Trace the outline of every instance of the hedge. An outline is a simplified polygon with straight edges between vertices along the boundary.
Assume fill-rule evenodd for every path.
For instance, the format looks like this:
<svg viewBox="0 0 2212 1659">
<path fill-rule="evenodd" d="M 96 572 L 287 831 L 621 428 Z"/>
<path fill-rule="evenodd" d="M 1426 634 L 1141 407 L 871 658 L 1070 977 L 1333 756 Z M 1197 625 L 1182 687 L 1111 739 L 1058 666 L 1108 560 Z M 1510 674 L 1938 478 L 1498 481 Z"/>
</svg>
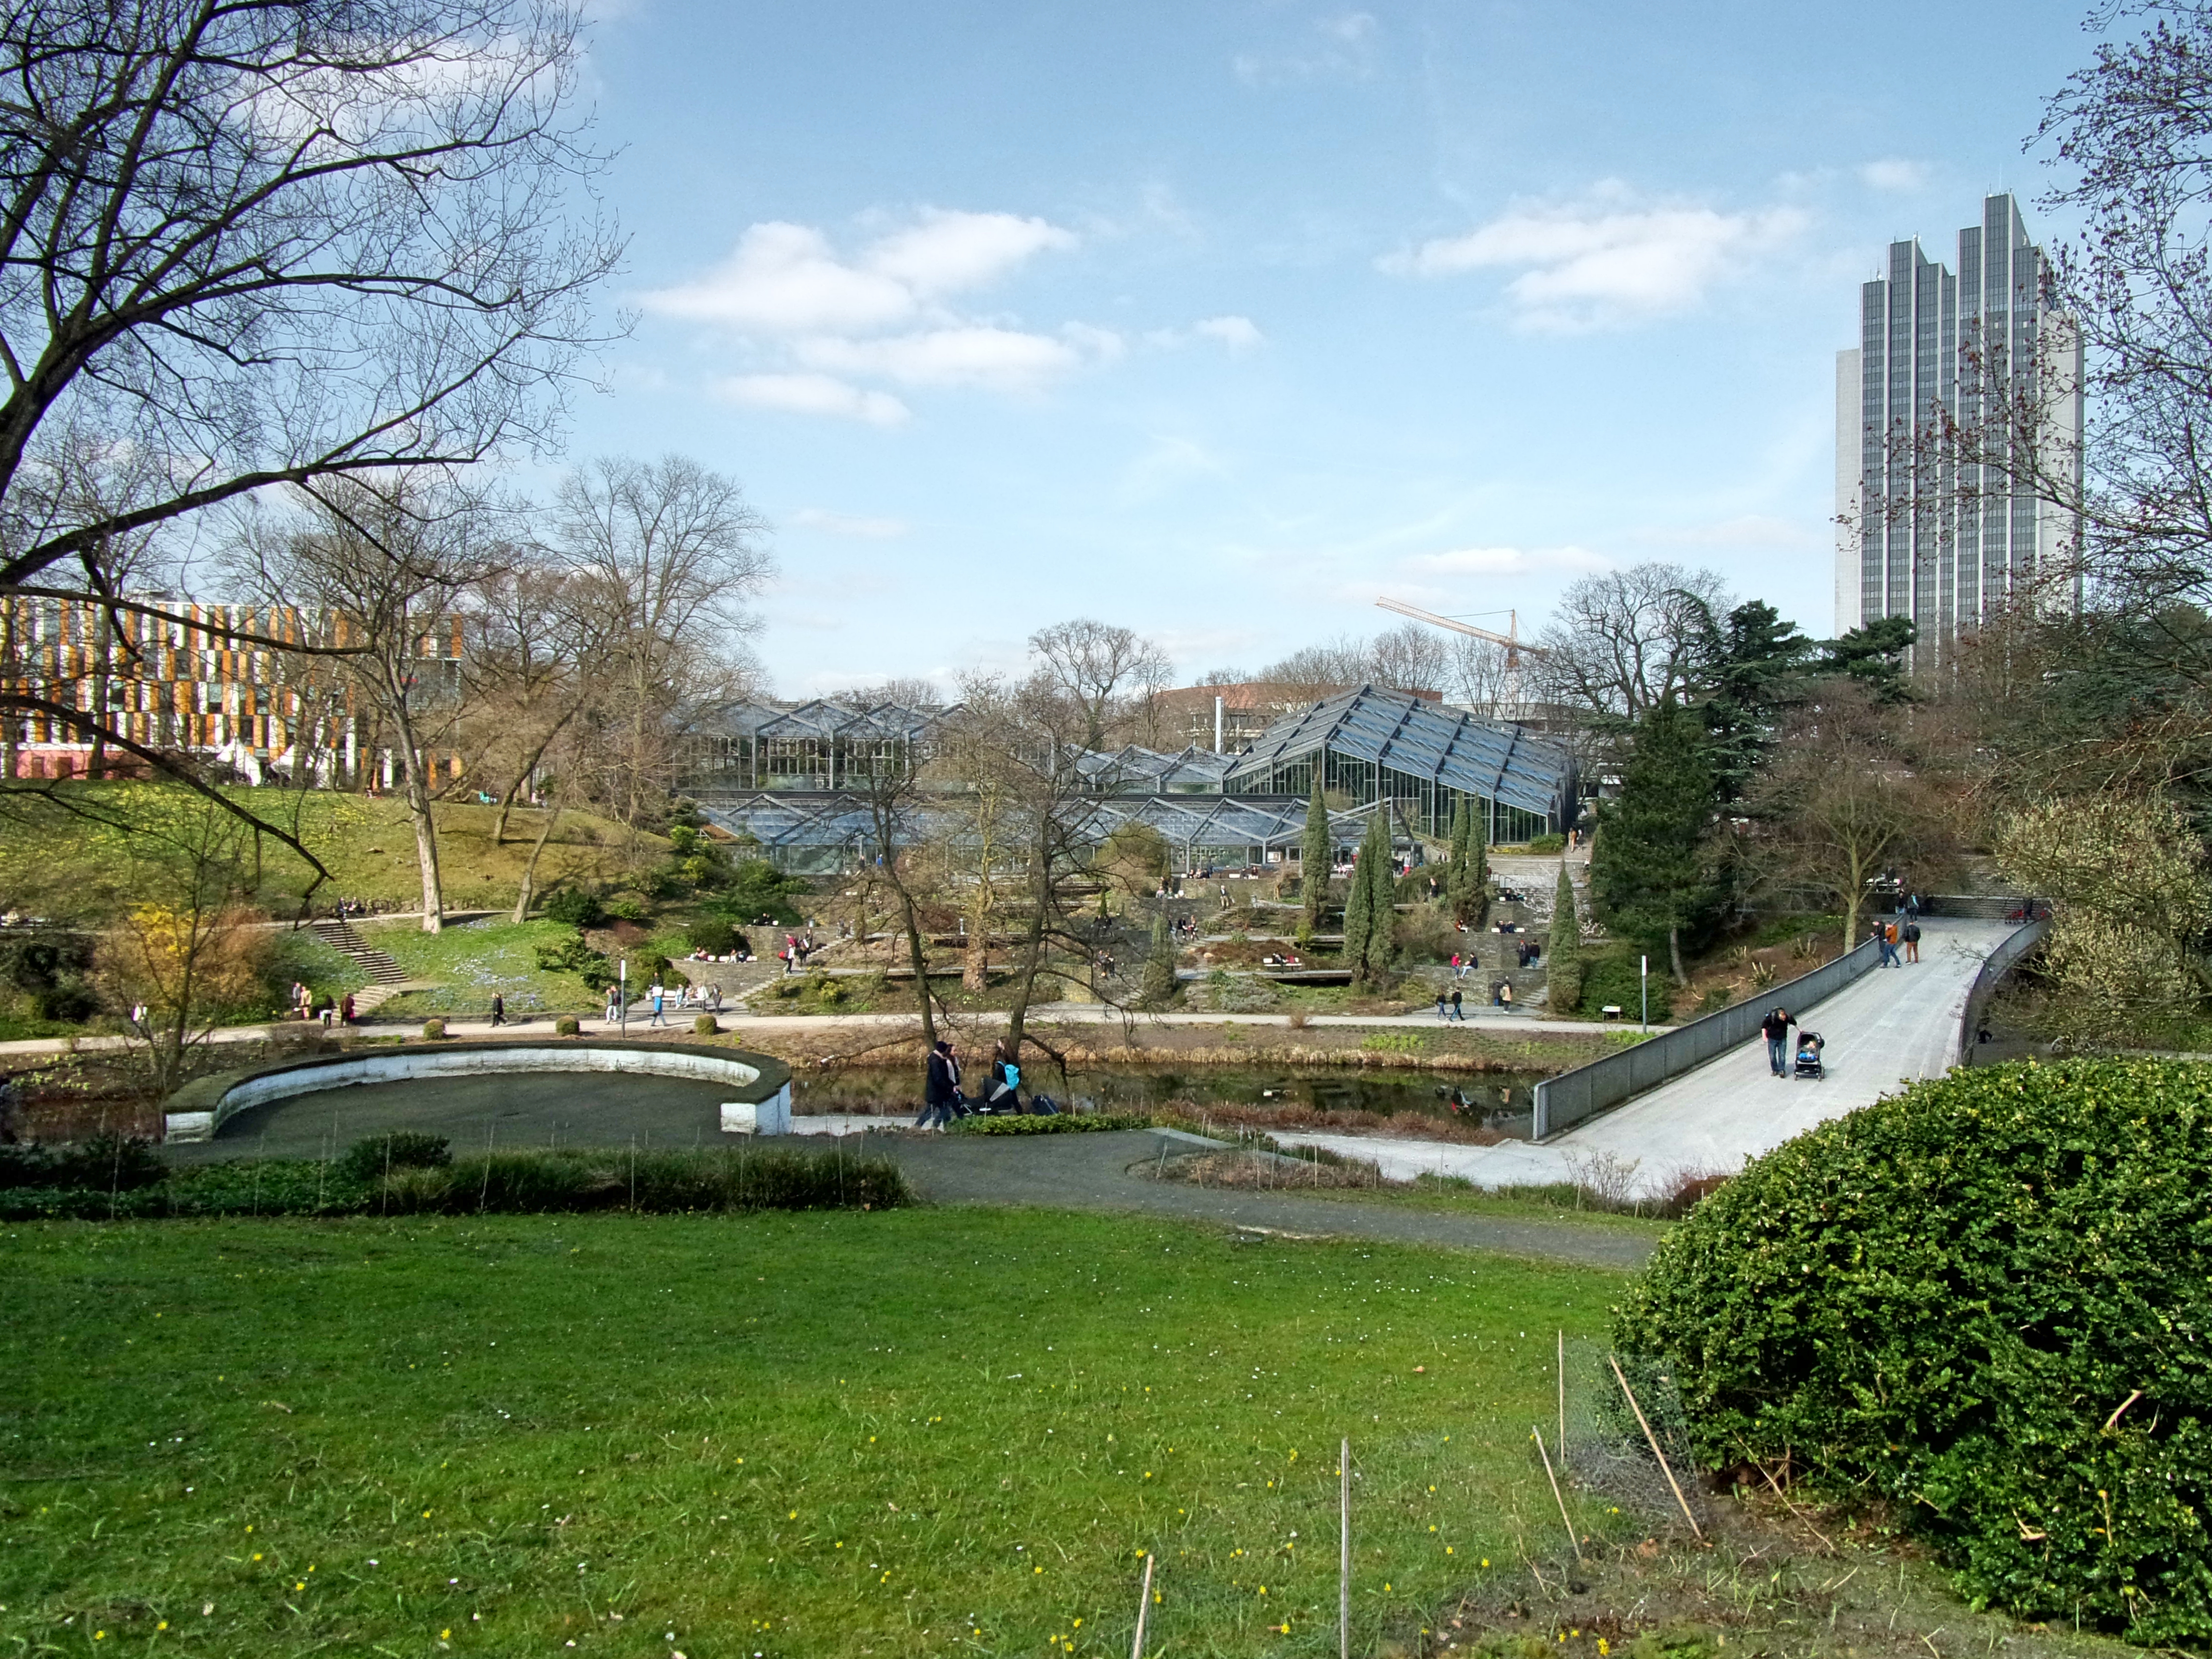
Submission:
<svg viewBox="0 0 2212 1659">
<path fill-rule="evenodd" d="M 2080 1618 L 2148 1644 L 2202 1644 L 2212 1636 L 2212 1066 L 2139 1060 L 2015 1065 L 1952 1073 L 1809 1132 L 1748 1166 L 1668 1235 L 1616 1313 L 1616 1344 L 1638 1364 L 1673 1376 L 1689 1408 L 1698 1454 L 1707 1466 L 1786 1462 L 1838 1500 L 1887 1500 L 1900 1523 L 1933 1543 L 1970 1600 L 2033 1619 Z"/>
<path fill-rule="evenodd" d="M 426 1135 L 365 1139 L 336 1160 L 237 1160 L 178 1169 L 150 1185 L 25 1185 L 0 1188 L 0 1219 L 58 1218 L 107 1219 L 205 1216 L 514 1212 L 532 1213 L 612 1210 L 662 1212 L 893 1208 L 913 1203 L 915 1195 L 895 1161 L 836 1149 L 726 1148 L 644 1152 L 611 1148 L 522 1151 L 440 1160 Z"/>
<path fill-rule="evenodd" d="M 1064 1112 L 1048 1115 L 975 1115 L 956 1120 L 950 1127 L 952 1133 L 984 1135 L 1021 1135 L 1141 1129 L 1152 1127 L 1152 1120 L 1149 1115 L 1103 1113 L 1076 1114 Z"/>
</svg>

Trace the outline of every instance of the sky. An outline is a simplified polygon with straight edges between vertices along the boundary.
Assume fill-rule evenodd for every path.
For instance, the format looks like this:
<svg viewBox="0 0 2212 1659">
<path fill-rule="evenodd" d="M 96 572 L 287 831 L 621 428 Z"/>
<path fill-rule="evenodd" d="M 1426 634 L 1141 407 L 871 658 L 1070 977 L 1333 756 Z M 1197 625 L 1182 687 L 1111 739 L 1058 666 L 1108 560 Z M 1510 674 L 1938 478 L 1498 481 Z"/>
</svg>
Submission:
<svg viewBox="0 0 2212 1659">
<path fill-rule="evenodd" d="M 2045 100 L 2091 53 L 2081 1 L 1631 3 L 975 3 L 606 0 L 590 33 L 586 85 L 613 161 L 600 191 L 630 240 L 605 306 L 630 323 L 575 410 L 568 456 L 683 453 L 738 479 L 765 521 L 780 574 L 760 598 L 757 652 L 777 696 L 1017 667 L 1034 629 L 1079 615 L 1129 626 L 1164 644 L 1184 680 L 1395 624 L 1378 596 L 1530 634 L 1578 575 L 1657 558 L 1710 568 L 1820 636 L 1832 631 L 1834 353 L 1854 337 L 1857 291 L 1893 238 L 1916 235 L 1945 263 L 1990 190 L 2019 191 L 2039 240 L 2063 229 L 2032 203 L 2053 180 L 2032 136 Z"/>
</svg>

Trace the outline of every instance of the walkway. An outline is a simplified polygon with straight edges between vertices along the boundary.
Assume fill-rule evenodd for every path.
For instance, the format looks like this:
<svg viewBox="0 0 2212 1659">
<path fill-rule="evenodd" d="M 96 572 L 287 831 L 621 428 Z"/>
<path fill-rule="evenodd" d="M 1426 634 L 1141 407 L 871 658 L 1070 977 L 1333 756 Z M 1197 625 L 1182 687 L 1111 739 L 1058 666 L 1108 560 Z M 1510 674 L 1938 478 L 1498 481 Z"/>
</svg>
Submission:
<svg viewBox="0 0 2212 1659">
<path fill-rule="evenodd" d="M 1450 1174 L 1487 1187 L 1582 1181 L 1626 1182 L 1643 1195 L 1663 1195 L 1690 1176 L 1725 1174 L 1819 1123 L 1867 1105 L 1903 1083 L 1942 1074 L 1954 1061 L 1966 994 L 1986 955 L 2014 929 L 2008 923 L 1931 918 L 1923 921 L 1922 962 L 1897 969 L 1876 969 L 1807 1012 L 1806 1023 L 1826 1038 L 1826 1077 L 1820 1080 L 1773 1079 L 1762 1042 L 1757 1039 L 1544 1145 L 1515 1142 L 1487 1147 L 1340 1135 L 1285 1133 L 1276 1138 L 1376 1161 L 1386 1176 L 1402 1179 L 1421 1173 Z"/>
</svg>

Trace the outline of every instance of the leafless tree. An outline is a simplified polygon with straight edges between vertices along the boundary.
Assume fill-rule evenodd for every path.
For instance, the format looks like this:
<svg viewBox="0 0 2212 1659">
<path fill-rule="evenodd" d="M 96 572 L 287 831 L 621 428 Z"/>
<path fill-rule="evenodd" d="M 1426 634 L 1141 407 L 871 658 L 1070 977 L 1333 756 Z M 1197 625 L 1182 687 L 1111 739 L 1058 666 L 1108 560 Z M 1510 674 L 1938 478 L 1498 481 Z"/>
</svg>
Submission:
<svg viewBox="0 0 2212 1659">
<path fill-rule="evenodd" d="M 1084 711 L 1081 745 L 1093 750 L 1105 747 L 1109 730 L 1147 708 L 1154 693 L 1164 688 L 1170 669 L 1164 651 L 1128 629 L 1083 617 L 1042 629 L 1030 637 L 1030 647 L 1048 685 Z"/>
<path fill-rule="evenodd" d="M 340 659 L 355 690 L 391 739 L 416 843 L 422 894 L 422 929 L 434 933 L 442 928 L 442 891 L 433 800 L 440 792 L 434 752 L 461 712 L 457 660 L 446 646 L 459 624 L 465 597 L 501 569 L 512 553 L 501 518 L 483 500 L 433 473 L 372 478 L 333 478 L 301 488 L 295 514 L 280 520 L 251 520 L 228 562 L 235 575 L 266 599 L 299 605 L 325 641 L 357 653 Z"/>
<path fill-rule="evenodd" d="M 1517 685 L 1525 678 L 1525 671 L 1509 667 L 1507 649 L 1492 641 L 1467 635 L 1453 635 L 1449 642 L 1450 669 L 1449 694 L 1455 702 L 1506 718 L 1518 717 L 1523 711 L 1512 706 Z"/>
<path fill-rule="evenodd" d="M 604 768 L 601 791 L 617 818 L 636 830 L 665 796 L 679 760 L 680 740 L 700 714 L 738 698 L 749 690 L 751 660 L 743 643 L 756 624 L 744 605 L 773 573 L 773 562 L 763 544 L 763 525 L 735 481 L 684 457 L 672 455 L 655 462 L 605 458 L 565 477 L 555 500 L 553 545 L 560 561 L 602 618 L 599 674 L 607 686 L 592 740 Z"/>
<path fill-rule="evenodd" d="M 1443 637 L 1431 629 L 1410 622 L 1377 635 L 1369 647 L 1366 680 L 1403 691 L 1442 696 L 1449 687 L 1452 668 L 1450 652 Z"/>
<path fill-rule="evenodd" d="M 1543 654 L 1535 659 L 1534 678 L 1545 699 L 1573 707 L 1600 719 L 1636 720 L 1662 702 L 1688 691 L 1698 661 L 1698 646 L 1708 621 L 1729 607 L 1719 576 L 1663 562 L 1649 562 L 1622 570 L 1583 577 L 1569 586 L 1538 642 Z"/>
</svg>

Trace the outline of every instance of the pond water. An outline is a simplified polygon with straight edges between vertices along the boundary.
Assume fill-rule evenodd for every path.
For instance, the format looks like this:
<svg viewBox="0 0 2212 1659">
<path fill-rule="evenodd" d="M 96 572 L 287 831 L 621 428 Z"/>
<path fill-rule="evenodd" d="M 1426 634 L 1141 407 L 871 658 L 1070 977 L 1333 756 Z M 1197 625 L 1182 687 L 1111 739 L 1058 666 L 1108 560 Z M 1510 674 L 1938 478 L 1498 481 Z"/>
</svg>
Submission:
<svg viewBox="0 0 2212 1659">
<path fill-rule="evenodd" d="M 1526 1139 L 1532 1132 L 1532 1088 L 1546 1073 L 1448 1072 L 1379 1067 L 1264 1066 L 1149 1066 L 1123 1065 L 1073 1068 L 1064 1088 L 1055 1071 L 1032 1066 L 1024 1072 L 1024 1094 L 1039 1090 L 1065 1103 L 1105 1111 L 1146 1111 L 1178 1103 L 1202 1115 L 1209 1109 L 1281 1111 L 1289 1118 L 1312 1112 L 1410 1113 L 1487 1127 L 1510 1138 Z M 800 1113 L 915 1111 L 920 1100 L 918 1067 L 848 1067 L 794 1079 L 794 1109 Z"/>
</svg>

